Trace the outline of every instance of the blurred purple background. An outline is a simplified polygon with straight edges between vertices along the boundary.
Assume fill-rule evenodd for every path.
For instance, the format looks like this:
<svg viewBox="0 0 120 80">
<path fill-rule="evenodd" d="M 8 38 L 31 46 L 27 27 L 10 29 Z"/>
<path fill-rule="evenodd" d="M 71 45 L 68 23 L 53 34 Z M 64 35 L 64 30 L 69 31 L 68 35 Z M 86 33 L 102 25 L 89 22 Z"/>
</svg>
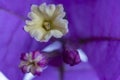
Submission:
<svg viewBox="0 0 120 80">
<path fill-rule="evenodd" d="M 59 4 L 63 4 L 64 7 L 67 14 L 67 18 L 69 21 L 69 32 L 66 36 L 66 37 L 73 38 L 77 40 L 83 40 L 83 41 L 79 46 L 85 53 L 86 54 L 88 58 L 88 62 L 83 62 L 78 65 L 71 67 L 70 66 L 65 64 L 64 67 L 64 72 L 62 73 L 61 74 L 59 68 L 53 66 L 49 66 L 42 74 L 41 76 L 37 76 L 32 80 L 120 80 L 120 70 L 119 72 L 120 64 L 120 0 L 0 0 L 0 64 L 0 72 L 1 72 L 10 80 L 23 80 L 24 75 L 18 67 L 18 66 L 20 62 L 20 54 L 23 52 L 27 52 L 35 50 L 41 50 L 50 43 L 40 43 L 31 38 L 29 34 L 24 31 L 23 28 L 25 24 L 25 20 L 27 19 L 27 14 L 30 10 L 31 4 L 35 4 L 39 5 L 44 2 L 48 3 Z"/>
</svg>

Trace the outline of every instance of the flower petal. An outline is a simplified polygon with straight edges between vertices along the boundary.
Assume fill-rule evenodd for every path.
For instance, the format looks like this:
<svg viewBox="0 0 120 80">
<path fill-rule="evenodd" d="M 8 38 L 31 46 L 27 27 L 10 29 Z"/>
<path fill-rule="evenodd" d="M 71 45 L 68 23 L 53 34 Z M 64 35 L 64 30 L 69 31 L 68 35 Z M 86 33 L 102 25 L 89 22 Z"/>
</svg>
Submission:
<svg viewBox="0 0 120 80">
<path fill-rule="evenodd" d="M 46 19 L 51 18 L 53 16 L 55 9 L 55 5 L 54 4 L 46 5 L 46 3 L 44 3 L 40 5 L 39 8 L 39 9 Z"/>
<path fill-rule="evenodd" d="M 58 30 L 51 30 L 50 32 L 52 33 L 50 34 L 56 38 L 61 38 L 63 35 L 63 33 Z"/>
<path fill-rule="evenodd" d="M 64 35 L 65 34 L 68 32 L 68 21 L 66 19 L 62 19 L 56 18 L 53 22 L 54 28 L 61 31 Z"/>
</svg>

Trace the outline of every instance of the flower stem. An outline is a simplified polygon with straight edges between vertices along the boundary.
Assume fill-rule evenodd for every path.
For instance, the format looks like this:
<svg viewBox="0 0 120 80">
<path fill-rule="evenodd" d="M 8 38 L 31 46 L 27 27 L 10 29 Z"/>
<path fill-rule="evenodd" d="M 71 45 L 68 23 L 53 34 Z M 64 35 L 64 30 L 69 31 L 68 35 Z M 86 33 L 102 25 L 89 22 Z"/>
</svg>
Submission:
<svg viewBox="0 0 120 80">
<path fill-rule="evenodd" d="M 64 65 L 62 64 L 59 68 L 60 76 L 59 80 L 64 80 Z"/>
</svg>

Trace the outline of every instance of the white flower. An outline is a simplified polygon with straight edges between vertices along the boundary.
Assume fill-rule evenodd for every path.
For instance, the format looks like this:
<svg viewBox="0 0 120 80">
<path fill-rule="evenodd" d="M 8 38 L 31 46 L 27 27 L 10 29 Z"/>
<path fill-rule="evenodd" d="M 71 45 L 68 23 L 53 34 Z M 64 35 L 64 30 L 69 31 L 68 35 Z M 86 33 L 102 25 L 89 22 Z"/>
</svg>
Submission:
<svg viewBox="0 0 120 80">
<path fill-rule="evenodd" d="M 63 6 L 61 4 L 57 5 L 52 4 L 48 5 L 45 4 L 47 3 L 42 3 L 44 4 L 39 5 L 41 6 L 33 5 L 32 4 L 31 11 L 28 15 L 28 17 L 32 20 L 26 20 L 26 26 L 24 28 L 25 31 L 30 33 L 30 35 L 38 41 L 43 42 L 47 42 L 51 37 L 60 38 L 65 34 L 68 32 L 68 21 L 66 19 L 62 19 L 65 17 L 65 14 Z"/>
<path fill-rule="evenodd" d="M 21 56 L 21 61 L 19 66 L 24 73 L 26 73 L 30 72 L 34 75 L 39 75 L 47 66 L 48 61 L 47 58 L 44 54 L 45 53 L 40 53 L 39 51 L 36 51 L 28 53 L 23 53 Z"/>
</svg>

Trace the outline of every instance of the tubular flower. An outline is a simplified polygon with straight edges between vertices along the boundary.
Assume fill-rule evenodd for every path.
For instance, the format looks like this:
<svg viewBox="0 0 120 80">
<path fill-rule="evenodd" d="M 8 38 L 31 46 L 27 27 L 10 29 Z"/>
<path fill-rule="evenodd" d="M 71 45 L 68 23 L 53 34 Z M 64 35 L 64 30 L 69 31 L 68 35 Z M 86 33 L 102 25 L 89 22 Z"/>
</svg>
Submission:
<svg viewBox="0 0 120 80">
<path fill-rule="evenodd" d="M 65 17 L 65 13 L 64 10 L 63 5 L 59 4 L 60 5 L 49 4 L 51 5 L 46 5 L 46 3 L 42 3 L 44 4 L 39 5 L 41 6 L 33 5 L 32 4 L 31 11 L 28 15 L 28 17 L 32 20 L 26 20 L 26 24 L 24 28 L 25 31 L 30 33 L 30 35 L 38 41 L 43 42 L 47 42 L 51 37 L 60 38 L 65 34 L 68 32 L 68 21 L 66 19 L 62 19 Z"/>
<path fill-rule="evenodd" d="M 24 73 L 29 73 L 30 72 L 34 75 L 38 75 L 47 67 L 47 63 L 48 61 L 44 54 L 43 52 L 43 54 L 38 51 L 34 51 L 36 52 L 25 53 L 21 55 L 21 62 L 19 66 L 22 70 Z"/>
</svg>

